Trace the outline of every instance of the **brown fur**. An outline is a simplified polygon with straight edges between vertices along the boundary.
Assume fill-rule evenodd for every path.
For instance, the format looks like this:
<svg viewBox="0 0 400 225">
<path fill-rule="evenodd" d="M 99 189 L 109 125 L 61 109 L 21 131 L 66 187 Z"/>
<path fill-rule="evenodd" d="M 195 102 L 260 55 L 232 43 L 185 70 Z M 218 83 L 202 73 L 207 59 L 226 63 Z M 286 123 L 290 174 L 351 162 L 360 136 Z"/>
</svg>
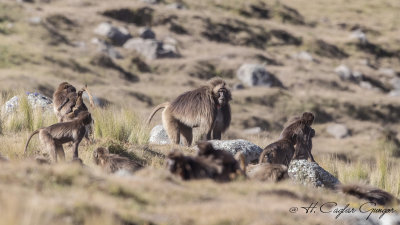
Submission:
<svg viewBox="0 0 400 225">
<path fill-rule="evenodd" d="M 54 93 L 53 96 L 53 108 L 56 115 L 60 123 L 62 120 L 63 116 L 71 112 L 73 107 L 75 103 L 71 98 L 75 98 L 76 92 L 76 88 L 67 82 L 62 82 Z"/>
<path fill-rule="evenodd" d="M 76 95 L 75 93 L 71 93 L 69 94 L 71 101 L 76 103 L 70 105 L 68 104 L 67 103 L 65 107 L 70 107 L 72 106 L 71 112 L 62 116 L 61 119 L 62 122 L 66 122 L 71 121 L 79 117 L 80 114 L 84 112 L 88 112 L 88 109 L 84 102 L 83 97 L 83 92 L 87 92 L 89 96 L 91 106 L 94 107 L 94 103 L 93 102 L 92 97 L 87 88 L 87 86 L 84 86 Z M 86 127 L 85 139 L 89 140 L 93 141 L 93 139 L 91 140 L 90 137 L 93 132 L 93 124 L 91 124 L 87 126 Z"/>
<path fill-rule="evenodd" d="M 315 162 L 313 155 L 311 154 L 312 144 L 312 139 L 315 135 L 315 130 L 311 128 L 311 126 L 314 120 L 314 115 L 309 112 L 304 112 L 301 117 L 295 117 L 283 130 L 280 136 L 281 139 L 284 139 L 296 137 L 296 142 L 295 153 L 292 159 L 307 159 L 313 162 Z"/>
<path fill-rule="evenodd" d="M 130 172 L 134 172 L 141 168 L 142 168 L 142 166 L 126 157 L 121 156 L 114 154 L 110 154 L 107 148 L 100 147 L 96 149 L 95 149 L 93 153 L 93 159 L 95 164 L 100 166 L 105 172 L 110 173 L 114 173 L 118 171 L 119 170 L 126 170 Z"/>
<path fill-rule="evenodd" d="M 79 158 L 78 155 L 78 147 L 81 141 L 85 134 L 86 130 L 85 126 L 92 122 L 91 116 L 89 112 L 84 112 L 75 120 L 69 122 L 57 123 L 47 127 L 38 129 L 31 134 L 26 144 L 25 149 L 25 156 L 26 154 L 28 145 L 31 139 L 35 134 L 39 134 L 39 138 L 42 146 L 46 148 L 50 153 L 54 161 L 57 162 L 57 157 L 61 157 L 61 160 L 65 160 L 65 153 L 62 145 L 69 142 L 73 142 L 74 153 L 73 158 L 75 159 Z"/>
<path fill-rule="evenodd" d="M 290 138 L 294 135 L 301 131 L 306 126 L 311 127 L 312 124 L 314 120 L 314 116 L 312 113 L 308 112 L 304 112 L 302 116 L 299 118 L 296 117 L 293 122 L 292 122 L 287 126 L 284 128 L 280 136 L 281 139 Z"/>
<path fill-rule="evenodd" d="M 71 101 L 75 103 L 72 105 L 68 104 L 64 107 L 72 107 L 71 110 L 71 112 L 64 115 L 61 120 L 63 122 L 67 122 L 72 120 L 76 118 L 80 113 L 89 111 L 88 110 L 88 109 L 84 103 L 82 95 L 83 95 L 84 90 L 80 90 L 76 95 L 71 95 L 74 93 L 71 93 L 67 96 L 70 96 Z"/>
<path fill-rule="evenodd" d="M 365 185 L 361 185 L 353 184 L 351 185 L 341 185 L 337 188 L 341 191 L 346 194 L 352 195 L 360 199 L 364 199 L 373 202 L 377 204 L 382 205 L 400 204 L 400 200 L 396 198 L 391 194 L 383 190 L 373 187 Z"/>
<path fill-rule="evenodd" d="M 280 164 L 260 163 L 262 164 L 252 165 L 254 166 L 249 166 L 247 172 L 247 176 L 251 179 L 262 181 L 267 181 L 278 182 L 288 178 L 289 177 L 287 171 L 288 170 L 287 166 Z"/>
<path fill-rule="evenodd" d="M 315 130 L 308 126 L 305 126 L 304 129 L 299 132 L 296 143 L 294 157 L 293 155 L 293 159 L 298 159 L 296 160 L 304 159 L 308 160 L 312 162 L 315 162 L 314 158 L 311 152 L 312 148 L 312 139 L 315 135 Z"/>
<path fill-rule="evenodd" d="M 287 166 L 280 164 L 261 163 L 259 164 L 246 166 L 246 160 L 243 154 L 239 152 L 235 155 L 235 159 L 239 162 L 242 173 L 243 176 L 249 178 L 253 180 L 278 182 L 288 178 L 289 177 L 287 171 L 288 170 Z"/>
<path fill-rule="evenodd" d="M 47 165 L 51 164 L 51 162 L 49 158 L 45 157 L 43 157 L 39 156 L 35 158 L 36 163 L 38 163 L 40 165 Z"/>
<path fill-rule="evenodd" d="M 186 156 L 181 152 L 177 150 L 172 150 L 167 156 L 168 160 L 167 161 L 168 170 L 172 173 L 179 176 L 184 180 L 199 179 L 203 179 L 208 178 L 216 180 L 218 179 L 218 166 L 214 164 L 205 158 L 197 157 Z"/>
<path fill-rule="evenodd" d="M 260 165 L 262 163 L 281 164 L 287 166 L 288 166 L 295 152 L 294 146 L 295 144 L 296 136 L 292 136 L 292 138 L 290 139 L 282 139 L 275 142 L 265 147 L 263 151 L 260 156 L 259 161 Z"/>
<path fill-rule="evenodd" d="M 227 181 L 243 173 L 240 167 L 239 163 L 232 154 L 226 151 L 222 150 L 218 150 L 213 147 L 211 143 L 204 141 L 198 143 L 199 150 L 197 156 L 200 157 L 205 158 L 210 161 L 217 165 L 220 170 L 218 171 L 219 175 L 219 179 L 222 181 Z"/>
<path fill-rule="evenodd" d="M 216 78 L 209 81 L 207 85 L 194 90 L 183 93 L 170 103 L 164 103 L 157 106 L 149 117 L 148 122 L 150 122 L 155 113 L 161 108 L 165 108 L 162 114 L 163 125 L 172 143 L 176 144 L 180 144 L 180 135 L 182 135 L 186 145 L 190 146 L 193 138 L 192 129 L 194 127 L 199 127 L 202 138 L 207 140 L 214 139 L 221 139 L 221 134 L 227 130 L 230 124 L 231 118 L 231 112 L 229 102 L 231 99 L 231 94 L 224 80 Z"/>
</svg>

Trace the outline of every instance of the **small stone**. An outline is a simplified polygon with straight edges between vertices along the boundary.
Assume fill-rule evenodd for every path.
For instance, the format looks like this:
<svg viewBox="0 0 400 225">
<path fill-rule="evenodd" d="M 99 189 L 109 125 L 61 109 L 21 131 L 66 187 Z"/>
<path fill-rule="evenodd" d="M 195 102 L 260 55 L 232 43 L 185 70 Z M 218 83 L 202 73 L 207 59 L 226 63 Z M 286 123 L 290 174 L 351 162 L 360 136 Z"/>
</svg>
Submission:
<svg viewBox="0 0 400 225">
<path fill-rule="evenodd" d="M 155 59 L 159 56 L 157 54 L 162 45 L 159 41 L 152 39 L 132 38 L 125 43 L 123 47 L 129 50 L 134 50 L 148 59 Z"/>
<path fill-rule="evenodd" d="M 396 75 L 395 69 L 394 71 L 392 68 L 381 68 L 377 71 L 381 74 L 389 77 L 395 77 Z"/>
<path fill-rule="evenodd" d="M 157 125 L 151 130 L 150 135 L 149 143 L 154 144 L 162 145 L 169 144 L 171 143 L 168 137 L 168 135 L 163 127 L 163 125 Z"/>
<path fill-rule="evenodd" d="M 155 33 L 149 28 L 141 28 L 139 31 L 140 34 L 139 35 L 141 38 L 146 39 L 155 39 L 156 37 Z"/>
<path fill-rule="evenodd" d="M 187 8 L 184 4 L 176 2 L 177 3 L 172 3 L 168 5 L 167 4 L 167 8 L 172 9 L 176 9 L 180 10 L 187 9 Z"/>
<path fill-rule="evenodd" d="M 351 35 L 350 36 L 351 39 L 355 39 L 359 41 L 359 43 L 364 44 L 368 43 L 368 41 L 366 35 L 362 30 L 358 29 L 358 30 L 353 31 Z"/>
<path fill-rule="evenodd" d="M 123 47 L 127 49 L 136 51 L 147 59 L 152 60 L 152 59 L 161 58 L 172 58 L 179 57 L 179 54 L 176 48 L 176 46 L 168 44 L 162 44 L 164 43 L 153 39 L 131 38 L 133 39 L 128 40 Z"/>
<path fill-rule="evenodd" d="M 351 80 L 352 76 L 352 72 L 348 66 L 347 68 L 347 66 L 343 64 L 335 68 L 335 73 L 339 75 L 342 80 Z"/>
<path fill-rule="evenodd" d="M 252 127 L 254 128 L 249 128 L 244 130 L 243 133 L 249 135 L 253 135 L 261 133 L 262 129 L 259 127 Z"/>
<path fill-rule="evenodd" d="M 373 90 L 373 86 L 370 82 L 366 81 L 362 81 L 359 83 L 360 87 L 371 90 L 372 88 Z"/>
<path fill-rule="evenodd" d="M 140 1 L 150 4 L 154 4 L 152 5 L 160 3 L 162 1 L 158 0 L 142 0 Z"/>
<path fill-rule="evenodd" d="M 341 124 L 331 124 L 333 125 L 329 125 L 326 130 L 328 133 L 337 139 L 341 139 L 347 137 L 349 135 L 349 131 L 345 125 Z"/>
<path fill-rule="evenodd" d="M 298 53 L 295 56 L 295 58 L 303 61 L 310 61 L 310 62 L 314 61 L 314 60 L 313 56 L 308 52 L 306 51 L 302 51 Z"/>
<path fill-rule="evenodd" d="M 42 19 L 39 17 L 32 17 L 28 19 L 28 21 L 30 24 L 37 25 L 41 23 Z"/>
<path fill-rule="evenodd" d="M 163 125 L 159 124 L 159 125 L 154 126 L 150 133 L 149 143 L 151 144 L 162 145 L 171 144 L 171 142 L 166 131 L 163 127 Z M 182 140 L 181 140 L 180 144 L 183 145 Z"/>
</svg>

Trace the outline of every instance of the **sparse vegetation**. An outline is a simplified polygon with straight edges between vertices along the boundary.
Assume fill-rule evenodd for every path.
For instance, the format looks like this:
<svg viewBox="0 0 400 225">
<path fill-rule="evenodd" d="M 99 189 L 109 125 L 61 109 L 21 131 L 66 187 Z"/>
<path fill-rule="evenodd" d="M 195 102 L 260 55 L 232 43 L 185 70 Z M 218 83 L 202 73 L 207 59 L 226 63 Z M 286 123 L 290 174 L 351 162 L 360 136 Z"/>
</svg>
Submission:
<svg viewBox="0 0 400 225">
<path fill-rule="evenodd" d="M 263 148 L 277 139 L 284 124 L 292 117 L 311 110 L 316 116 L 313 127 L 316 132 L 312 152 L 319 165 L 334 175 L 343 183 L 363 183 L 379 187 L 400 198 L 400 114 L 398 78 L 400 73 L 399 20 L 400 1 L 396 0 L 353 0 L 278 1 L 240 0 L 184 0 L 182 10 L 170 5 L 176 1 L 167 0 L 155 5 L 139 1 L 74 0 L 68 1 L 38 1 L 10 1 L 0 3 L 0 106 L 2 111 L 0 119 L 0 155 L 10 159 L 9 163 L 0 162 L 0 225 L 21 224 L 263 224 L 329 224 L 336 223 L 320 213 L 313 217 L 302 213 L 300 208 L 313 202 L 336 201 L 341 204 L 361 202 L 357 199 L 321 189 L 312 189 L 287 182 L 276 184 L 242 180 L 221 184 L 207 180 L 184 182 L 166 171 L 165 155 L 174 147 L 188 154 L 195 154 L 195 149 L 169 145 L 161 146 L 149 144 L 150 127 L 145 126 L 144 121 L 154 105 L 171 100 L 186 91 L 204 84 L 205 80 L 216 76 L 224 78 L 232 89 L 232 124 L 222 139 L 246 139 Z M 38 137 L 33 138 L 28 150 L 28 158 L 22 155 L 29 134 L 38 128 L 51 125 L 57 121 L 53 112 L 31 107 L 25 92 L 38 91 L 50 97 L 56 85 L 63 81 L 72 82 L 78 89 L 86 83 L 100 106 L 91 110 L 94 120 L 94 142 L 82 141 L 78 154 L 87 167 L 83 168 L 68 163 L 56 165 L 39 165 L 33 162 L 36 156 L 48 157 L 48 153 L 40 149 Z M 151 27 L 156 36 L 155 49 L 162 43 L 171 49 L 178 49 L 180 57 L 149 60 L 138 52 L 113 44 L 110 37 L 97 34 L 93 31 L 100 24 L 107 21 L 138 39 L 141 28 Z M 109 148 L 110 153 L 123 155 L 147 167 L 133 176 L 105 175 L 92 162 L 93 149 L 100 146 Z M 283 87 L 243 87 L 235 72 L 243 63 L 260 63 L 282 83 Z M 346 125 L 351 132 L 344 139 L 335 139 L 325 130 L 332 122 Z M 360 82 L 343 81 L 334 70 L 341 64 L 348 66 L 352 76 L 358 76 Z M 4 113 L 4 103 L 15 96 L 19 98 L 19 104 L 14 113 Z M 359 36 L 354 37 L 354 31 L 365 33 L 368 42 L 362 42 Z M 73 157 L 69 146 L 65 145 L 67 162 Z M 290 206 L 300 207 L 298 214 L 288 214 Z M 158 112 L 152 125 L 159 124 L 161 117 Z M 256 130 L 253 134 L 246 133 L 243 129 Z"/>
</svg>

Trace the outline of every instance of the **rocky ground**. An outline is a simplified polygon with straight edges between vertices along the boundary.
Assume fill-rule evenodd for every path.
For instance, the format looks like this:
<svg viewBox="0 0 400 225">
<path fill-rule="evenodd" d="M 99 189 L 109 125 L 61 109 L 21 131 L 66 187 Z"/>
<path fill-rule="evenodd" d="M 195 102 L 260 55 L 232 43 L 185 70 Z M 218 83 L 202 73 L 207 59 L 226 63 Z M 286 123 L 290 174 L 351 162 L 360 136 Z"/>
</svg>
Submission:
<svg viewBox="0 0 400 225">
<path fill-rule="evenodd" d="M 317 135 L 313 140 L 313 154 L 320 165 L 344 183 L 361 182 L 380 187 L 399 197 L 400 191 L 400 175 L 396 172 L 400 167 L 400 103 L 400 17 L 398 13 L 400 4 L 397 0 L 348 0 L 247 1 L 231 0 L 175 1 L 89 0 L 19 0 L 0 2 L 0 85 L 2 104 L 18 93 L 37 92 L 49 97 L 60 82 L 67 81 L 78 87 L 88 84 L 98 106 L 135 112 L 140 120 L 144 120 L 155 105 L 172 99 L 181 93 L 199 86 L 212 77 L 223 77 L 233 91 L 231 128 L 223 135 L 223 139 L 245 139 L 263 148 L 276 139 L 288 119 L 309 110 L 317 116 L 314 126 Z M 267 184 L 241 183 L 224 186 L 206 182 L 206 190 L 194 195 L 198 183 L 190 184 L 166 178 L 159 183 L 174 192 L 184 193 L 186 197 L 172 198 L 179 207 L 166 210 L 161 208 L 167 201 L 149 200 L 151 210 L 138 211 L 138 224 L 148 220 L 152 223 L 190 223 L 193 219 L 202 223 L 263 223 L 268 217 L 258 217 L 263 202 L 254 194 L 265 187 L 276 190 Z M 15 146 L 23 147 L 31 127 L 21 128 L 17 133 L 3 125 L 0 131 L 0 141 L 7 143 L 0 147 L 0 153 L 13 160 L 21 160 L 20 150 L 14 151 Z M 287 202 L 282 202 L 275 215 L 275 210 L 266 210 L 267 215 L 273 215 L 272 224 L 285 224 L 295 222 L 297 217 L 279 220 L 289 215 Z M 147 149 L 164 154 L 169 150 L 167 146 L 157 146 L 128 142 L 121 144 L 122 149 Z M 188 215 L 201 209 L 201 215 L 207 215 L 210 209 L 221 207 L 220 215 L 208 221 Z M 22 178 L 10 179 L 15 193 L 31 193 L 21 186 Z M 301 200 L 309 203 L 311 198 L 299 187 L 290 190 Z M 243 202 L 253 217 L 237 214 L 234 206 Z M 93 146 L 83 146 L 84 163 L 90 162 Z M 125 209 L 111 214 L 119 221 L 128 214 Z M 217 202 L 217 194 L 209 194 L 215 190 L 218 194 L 228 189 L 229 195 Z M 148 163 L 153 167 L 162 169 L 162 158 Z M 315 219 L 302 215 L 316 225 L 324 223 L 324 217 Z M 97 179 L 97 175 L 79 170 L 86 179 Z M 135 185 L 142 191 L 158 178 L 149 178 L 145 186 Z M 1 176 L 12 174 L 19 168 L 10 166 Z M 0 198 L 4 197 L 7 184 L 1 181 Z M 43 196 L 51 196 L 58 188 L 45 189 Z M 102 195 L 96 201 L 114 199 L 113 194 Z M 317 192 L 315 199 L 329 200 L 324 193 Z M 112 212 L 106 207 L 100 210 L 95 206 L 92 212 Z M 277 202 L 277 198 L 274 194 L 263 200 Z M 161 123 L 159 112 L 151 126 Z M 57 173 L 49 168 L 43 168 L 40 173 Z M 172 220 L 181 209 L 188 213 Z M 8 204 L 19 210 L 20 205 L 10 200 Z M 109 143 L 102 135 L 98 145 Z M 81 183 L 75 186 L 81 192 L 86 186 Z M 35 177 L 29 180 L 29 185 L 38 183 Z M 255 203 L 251 204 L 244 200 L 252 197 Z M 222 214 L 224 210 L 231 212 L 227 217 Z M 23 164 L 24 171 L 29 171 L 29 166 Z M 113 184 L 107 176 L 105 183 Z M 333 194 L 332 200 L 342 198 Z M 40 125 L 48 125 L 51 121 L 45 121 Z M 135 209 L 145 207 L 140 203 Z M 15 218 L 11 209 L 10 219 Z M 114 204 L 130 204 L 124 201 Z M 151 131 L 143 128 L 147 135 Z M 164 193 L 167 200 L 170 194 Z"/>
</svg>

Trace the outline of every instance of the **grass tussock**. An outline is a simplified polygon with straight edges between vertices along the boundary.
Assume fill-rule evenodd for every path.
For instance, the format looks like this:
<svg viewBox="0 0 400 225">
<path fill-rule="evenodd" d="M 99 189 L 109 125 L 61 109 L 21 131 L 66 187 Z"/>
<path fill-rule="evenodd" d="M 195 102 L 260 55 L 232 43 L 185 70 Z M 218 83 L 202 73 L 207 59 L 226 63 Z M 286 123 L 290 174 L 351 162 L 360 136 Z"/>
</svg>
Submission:
<svg viewBox="0 0 400 225">
<path fill-rule="evenodd" d="M 112 108 L 108 108 L 104 109 L 98 108 L 93 111 L 94 125 L 94 130 L 95 138 L 105 139 L 112 140 L 124 143 L 138 144 L 141 145 L 148 143 L 149 131 L 146 127 L 143 121 L 139 118 L 137 114 L 133 112 L 128 110 Z"/>
<path fill-rule="evenodd" d="M 3 124 L 2 128 L 4 133 L 15 133 L 23 131 L 32 131 L 42 127 L 47 126 L 56 122 L 57 122 L 55 115 L 52 112 L 46 111 L 40 108 L 32 108 L 32 106 L 29 102 L 28 98 L 26 94 L 21 94 L 21 93 L 17 95 L 18 100 L 18 104 L 14 112 L 3 113 L 3 115 L 0 124 Z"/>
<path fill-rule="evenodd" d="M 400 171 L 400 162 L 391 156 L 391 151 L 389 147 L 391 145 L 385 142 L 381 142 L 378 146 L 376 152 L 376 156 L 372 158 L 359 158 L 353 161 L 343 161 L 336 157 L 331 155 L 329 156 L 323 157 L 318 161 L 321 166 L 334 175 L 343 183 L 366 183 L 378 187 L 391 193 L 398 197 L 400 196 L 400 175 L 395 171 Z"/>
</svg>

